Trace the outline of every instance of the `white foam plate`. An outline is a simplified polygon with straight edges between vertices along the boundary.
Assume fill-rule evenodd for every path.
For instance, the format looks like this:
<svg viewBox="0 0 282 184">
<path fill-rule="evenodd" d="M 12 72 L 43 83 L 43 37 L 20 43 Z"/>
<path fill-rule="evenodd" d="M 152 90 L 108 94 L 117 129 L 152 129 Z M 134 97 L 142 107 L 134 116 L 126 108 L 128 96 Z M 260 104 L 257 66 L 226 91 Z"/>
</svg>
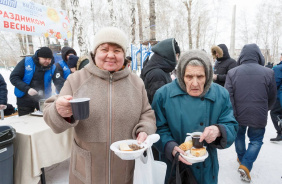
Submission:
<svg viewBox="0 0 282 184">
<path fill-rule="evenodd" d="M 202 162 L 209 156 L 208 151 L 207 151 L 205 155 L 200 157 L 196 157 L 191 154 L 190 150 L 187 150 L 185 153 L 188 155 L 186 156 L 184 155 L 180 153 L 180 154 L 184 159 L 193 164 L 194 163 Z M 205 148 L 207 147 L 205 146 L 204 146 Z"/>
<path fill-rule="evenodd" d="M 41 116 L 43 116 L 43 112 L 39 111 L 35 111 L 35 112 L 30 113 L 30 115 L 37 116 L 43 117 Z"/>
<path fill-rule="evenodd" d="M 134 159 L 139 158 L 148 147 L 148 143 L 147 145 L 146 142 L 145 142 L 139 145 L 137 144 L 137 140 L 130 139 L 128 140 L 124 140 L 115 142 L 111 144 L 110 149 L 119 157 L 123 160 L 136 160 Z M 129 145 L 131 144 L 135 144 L 139 146 L 140 146 L 145 148 L 139 149 L 141 150 L 131 151 L 121 151 L 119 148 L 120 144 L 124 142 Z"/>
</svg>

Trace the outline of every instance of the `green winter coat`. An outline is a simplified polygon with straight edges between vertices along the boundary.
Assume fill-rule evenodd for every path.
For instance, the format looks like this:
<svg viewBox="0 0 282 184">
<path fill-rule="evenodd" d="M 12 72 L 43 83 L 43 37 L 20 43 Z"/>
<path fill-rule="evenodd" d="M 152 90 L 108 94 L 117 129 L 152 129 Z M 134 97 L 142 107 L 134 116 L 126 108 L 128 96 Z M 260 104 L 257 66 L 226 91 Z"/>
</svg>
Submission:
<svg viewBox="0 0 282 184">
<path fill-rule="evenodd" d="M 196 179 L 199 184 L 214 184 L 218 183 L 218 174 L 219 168 L 216 148 L 221 149 L 225 149 L 232 145 L 236 137 L 238 128 L 238 124 L 233 115 L 232 105 L 230 101 L 228 91 L 219 85 L 212 83 L 209 89 L 202 98 L 198 97 L 192 97 L 180 88 L 178 78 L 171 83 L 164 86 L 157 91 L 153 99 L 152 107 L 155 111 L 157 122 L 157 132 L 160 136 L 160 140 L 154 146 L 159 150 L 162 161 L 166 162 L 167 166 L 166 180 L 169 178 L 171 169 L 171 160 L 167 158 L 171 157 L 171 153 L 165 153 L 166 144 L 171 141 L 175 142 L 179 145 L 185 141 L 186 133 L 199 132 L 203 132 L 205 128 L 216 123 L 221 131 L 222 136 L 217 138 L 213 143 L 209 144 L 205 143 L 209 156 L 204 162 L 196 163 L 191 166 L 189 166 L 192 170 Z"/>
</svg>

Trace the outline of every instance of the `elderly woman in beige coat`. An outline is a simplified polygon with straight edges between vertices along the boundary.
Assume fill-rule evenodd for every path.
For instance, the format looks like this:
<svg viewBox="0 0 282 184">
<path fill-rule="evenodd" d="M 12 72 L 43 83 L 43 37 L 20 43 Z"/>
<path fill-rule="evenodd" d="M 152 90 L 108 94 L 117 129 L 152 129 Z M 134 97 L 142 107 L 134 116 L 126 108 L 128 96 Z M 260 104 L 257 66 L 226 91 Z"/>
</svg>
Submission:
<svg viewBox="0 0 282 184">
<path fill-rule="evenodd" d="M 146 91 L 142 80 L 136 75 L 130 72 L 125 61 L 125 57 L 126 49 L 128 45 L 127 38 L 121 30 L 111 27 L 101 29 L 95 36 L 94 41 L 94 47 L 90 55 L 90 62 L 86 67 L 70 75 L 67 79 L 59 95 L 47 99 L 45 103 L 44 115 L 44 119 L 55 133 L 60 133 L 74 126 L 74 136 L 71 157 L 69 183 L 76 184 L 128 184 L 133 183 L 134 164 L 134 160 L 126 161 L 119 158 L 110 150 L 110 146 L 113 142 L 126 139 L 136 139 L 142 143 L 147 137 L 147 135 L 155 133 L 156 127 L 154 112 L 149 104 Z M 90 98 L 90 114 L 88 119 L 78 121 L 73 119 L 71 105 L 70 107 L 69 99 L 85 97 Z"/>
</svg>

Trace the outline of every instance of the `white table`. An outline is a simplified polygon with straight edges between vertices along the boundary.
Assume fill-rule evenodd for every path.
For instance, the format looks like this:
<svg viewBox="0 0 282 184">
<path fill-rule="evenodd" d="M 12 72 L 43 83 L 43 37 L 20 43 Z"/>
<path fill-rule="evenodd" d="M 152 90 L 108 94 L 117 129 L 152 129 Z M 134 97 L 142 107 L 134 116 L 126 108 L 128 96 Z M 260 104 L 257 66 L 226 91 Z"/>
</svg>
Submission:
<svg viewBox="0 0 282 184">
<path fill-rule="evenodd" d="M 73 138 L 73 129 L 70 129 L 60 134 L 55 134 L 51 129 L 44 121 L 43 117 L 31 116 L 31 115 L 24 116 L 16 116 L 10 117 L 0 121 L 0 126 L 5 125 L 9 125 L 16 129 L 16 137 L 14 141 L 14 184 L 36 184 L 39 182 L 41 173 L 41 168 L 48 167 L 52 165 L 63 161 L 70 157 L 71 151 L 71 145 Z"/>
</svg>

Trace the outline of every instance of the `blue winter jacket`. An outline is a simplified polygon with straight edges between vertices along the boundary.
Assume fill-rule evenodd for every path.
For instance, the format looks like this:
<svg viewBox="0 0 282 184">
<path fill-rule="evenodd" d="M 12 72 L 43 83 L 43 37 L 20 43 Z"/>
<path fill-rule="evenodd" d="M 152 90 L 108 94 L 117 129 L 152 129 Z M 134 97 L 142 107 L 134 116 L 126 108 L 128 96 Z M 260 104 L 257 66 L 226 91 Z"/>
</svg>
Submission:
<svg viewBox="0 0 282 184">
<path fill-rule="evenodd" d="M 23 82 L 24 82 L 29 85 L 33 77 L 35 70 L 36 65 L 35 64 L 32 57 L 26 57 L 25 60 L 25 71 L 23 79 L 22 78 Z M 45 97 L 46 99 L 50 97 L 52 93 L 51 84 L 53 75 L 56 68 L 55 64 L 54 66 L 53 64 L 50 69 L 45 71 L 44 78 L 44 90 Z M 15 88 L 14 92 L 16 97 L 20 98 L 24 96 L 26 94 L 25 92 L 20 90 L 16 87 Z"/>
<path fill-rule="evenodd" d="M 64 60 L 62 60 L 58 62 L 61 67 L 63 70 L 63 77 L 66 81 L 67 77 L 71 74 L 71 72 L 67 64 Z"/>
<path fill-rule="evenodd" d="M 209 154 L 208 158 L 203 162 L 199 163 L 195 163 L 191 166 L 186 166 L 191 168 L 198 183 L 201 184 L 214 184 L 218 183 L 218 174 L 219 168 L 216 148 L 223 149 L 227 148 L 232 145 L 236 137 L 238 128 L 238 124 L 233 115 L 232 105 L 230 101 L 228 91 L 218 84 L 212 83 L 211 87 L 204 97 L 200 98 L 191 96 L 181 89 L 177 79 L 159 89 L 155 94 L 152 106 L 155 112 L 157 123 L 157 132 L 160 136 L 160 140 L 154 146 L 159 150 L 162 161 L 166 162 L 167 165 L 166 182 L 170 176 L 171 166 L 171 151 L 167 152 L 166 147 L 167 143 L 172 141 L 179 145 L 185 141 L 186 133 L 199 132 L 203 132 L 205 128 L 211 125 L 217 124 L 221 132 L 222 136 L 216 139 L 213 143 L 209 144 L 205 143 L 205 145 Z"/>
<path fill-rule="evenodd" d="M 277 100 L 281 101 L 280 102 L 281 107 L 282 105 L 282 61 L 274 67 L 273 68 L 275 76 L 275 78 L 277 89 Z"/>
</svg>

